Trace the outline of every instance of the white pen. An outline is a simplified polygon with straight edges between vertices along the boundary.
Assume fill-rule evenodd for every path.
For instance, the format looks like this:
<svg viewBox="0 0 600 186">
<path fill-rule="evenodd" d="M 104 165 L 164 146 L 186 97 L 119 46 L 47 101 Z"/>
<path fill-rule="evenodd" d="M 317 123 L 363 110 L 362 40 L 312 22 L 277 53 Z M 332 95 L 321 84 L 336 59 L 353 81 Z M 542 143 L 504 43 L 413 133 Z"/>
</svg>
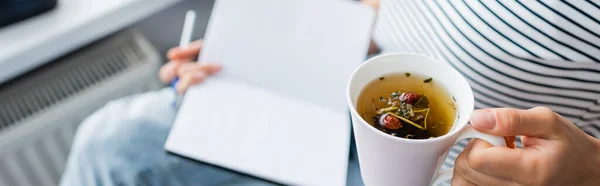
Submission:
<svg viewBox="0 0 600 186">
<path fill-rule="evenodd" d="M 187 10 L 186 14 L 183 27 L 179 46 L 180 48 L 184 48 L 188 46 L 189 45 L 191 41 L 195 23 L 196 15 L 195 11 L 191 10 Z M 178 107 L 182 99 L 182 96 L 177 93 L 175 85 L 176 85 L 179 79 L 178 77 L 174 77 L 176 78 L 172 81 L 171 86 L 174 90 L 176 92 L 176 96 L 174 104 L 174 108 Z"/>
<path fill-rule="evenodd" d="M 195 11 L 191 10 L 188 10 L 186 14 L 184 23 L 180 40 L 180 47 L 186 47 L 191 41 L 192 34 L 194 27 L 196 15 Z"/>
</svg>

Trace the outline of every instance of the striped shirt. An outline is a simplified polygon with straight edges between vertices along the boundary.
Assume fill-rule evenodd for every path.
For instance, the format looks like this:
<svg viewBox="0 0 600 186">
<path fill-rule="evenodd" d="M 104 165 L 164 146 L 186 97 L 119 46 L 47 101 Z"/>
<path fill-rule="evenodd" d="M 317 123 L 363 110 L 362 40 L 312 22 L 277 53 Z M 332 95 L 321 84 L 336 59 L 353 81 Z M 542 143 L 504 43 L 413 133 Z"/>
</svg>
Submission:
<svg viewBox="0 0 600 186">
<path fill-rule="evenodd" d="M 600 138 L 600 1 L 585 1 L 581 0 L 563 1 L 507 1 L 411 0 L 382 0 L 374 35 L 375 42 L 384 52 L 411 52 L 424 54 L 446 61 L 463 74 L 470 84 L 475 96 L 475 108 L 509 107 L 526 109 L 538 106 L 548 107 L 574 123 L 587 133 Z M 443 169 L 453 166 L 453 161 L 468 141 L 464 141 L 450 151 Z"/>
</svg>

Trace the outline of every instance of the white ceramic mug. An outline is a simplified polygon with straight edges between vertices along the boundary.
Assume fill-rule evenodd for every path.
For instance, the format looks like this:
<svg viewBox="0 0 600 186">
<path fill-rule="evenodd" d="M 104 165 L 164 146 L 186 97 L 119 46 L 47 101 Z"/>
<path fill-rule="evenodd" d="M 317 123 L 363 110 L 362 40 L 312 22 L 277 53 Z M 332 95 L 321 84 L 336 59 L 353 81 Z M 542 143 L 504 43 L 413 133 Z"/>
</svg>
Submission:
<svg viewBox="0 0 600 186">
<path fill-rule="evenodd" d="M 350 77 L 347 88 L 347 95 L 348 103 L 351 109 L 353 128 L 355 135 L 359 161 L 361 169 L 361 174 L 364 184 L 370 186 L 385 186 L 408 185 L 412 186 L 437 185 L 452 178 L 453 168 L 442 172 L 439 171 L 450 148 L 462 139 L 471 138 L 479 138 L 487 141 L 496 146 L 506 146 L 504 138 L 476 132 L 467 122 L 474 109 L 474 98 L 471 88 L 463 76 L 447 63 L 423 55 L 404 53 L 392 53 L 371 58 L 357 68 Z M 456 100 L 457 109 L 455 121 L 449 133 L 439 137 L 419 140 L 395 137 L 380 131 L 369 124 L 357 113 L 356 106 L 359 95 L 365 86 L 372 81 L 382 76 L 392 73 L 405 73 L 405 72 L 421 74 L 432 78 L 435 83 L 441 84 Z"/>
</svg>

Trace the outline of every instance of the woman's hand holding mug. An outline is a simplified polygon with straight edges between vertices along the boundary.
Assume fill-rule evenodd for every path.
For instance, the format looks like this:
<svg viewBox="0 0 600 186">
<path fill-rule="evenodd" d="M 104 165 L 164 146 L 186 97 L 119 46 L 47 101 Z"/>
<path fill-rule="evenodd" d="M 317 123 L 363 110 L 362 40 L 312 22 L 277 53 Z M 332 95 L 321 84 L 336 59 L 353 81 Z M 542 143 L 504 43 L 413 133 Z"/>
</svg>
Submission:
<svg viewBox="0 0 600 186">
<path fill-rule="evenodd" d="M 600 181 L 600 141 L 586 134 L 566 119 L 547 108 L 539 107 L 527 110 L 521 110 L 504 108 L 479 110 L 474 112 L 470 119 L 471 125 L 480 132 L 498 136 L 520 136 L 524 147 L 518 148 L 495 147 L 484 141 L 477 139 L 472 140 L 458 157 L 455 163 L 454 176 L 452 180 L 452 185 L 545 185 L 598 185 Z"/>
</svg>

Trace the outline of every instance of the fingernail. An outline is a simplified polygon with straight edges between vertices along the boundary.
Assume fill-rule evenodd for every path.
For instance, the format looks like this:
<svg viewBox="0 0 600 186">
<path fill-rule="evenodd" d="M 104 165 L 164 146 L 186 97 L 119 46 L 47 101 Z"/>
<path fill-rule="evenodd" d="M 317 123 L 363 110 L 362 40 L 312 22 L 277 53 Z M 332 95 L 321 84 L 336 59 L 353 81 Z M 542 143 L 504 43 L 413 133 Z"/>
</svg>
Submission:
<svg viewBox="0 0 600 186">
<path fill-rule="evenodd" d="M 165 68 L 170 69 L 174 69 L 176 67 L 177 63 L 173 62 L 168 62 L 170 63 L 167 63 Z"/>
<path fill-rule="evenodd" d="M 478 128 L 485 129 L 494 129 L 496 121 L 495 116 L 493 111 L 489 110 L 478 110 L 474 111 L 470 118 L 470 124 Z"/>
<path fill-rule="evenodd" d="M 166 73 L 172 73 L 176 74 L 177 72 L 177 68 L 178 64 L 175 62 L 170 62 L 166 64 L 164 69 Z"/>
<path fill-rule="evenodd" d="M 207 76 L 206 73 L 200 72 L 195 74 L 194 73 L 194 78 L 197 79 L 205 78 Z"/>
</svg>

